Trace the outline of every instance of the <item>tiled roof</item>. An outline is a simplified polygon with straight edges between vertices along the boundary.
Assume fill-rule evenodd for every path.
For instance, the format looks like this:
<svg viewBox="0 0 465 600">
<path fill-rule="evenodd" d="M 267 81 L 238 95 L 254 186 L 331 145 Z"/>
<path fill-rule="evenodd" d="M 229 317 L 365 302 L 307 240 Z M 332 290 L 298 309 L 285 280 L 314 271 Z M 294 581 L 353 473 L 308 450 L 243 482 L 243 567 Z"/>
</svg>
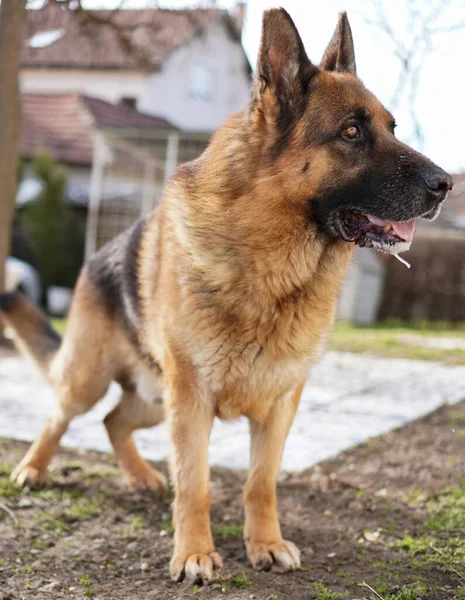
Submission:
<svg viewBox="0 0 465 600">
<path fill-rule="evenodd" d="M 147 127 L 151 128 L 158 127 L 170 129 L 174 129 L 173 125 L 163 118 L 147 115 L 139 112 L 123 104 L 115 105 L 97 98 L 86 96 L 80 97 L 92 114 L 96 125 L 103 128 L 116 128 L 121 127 L 130 128 Z"/>
<path fill-rule="evenodd" d="M 32 158 L 40 147 L 44 147 L 50 150 L 58 161 L 76 165 L 90 165 L 92 161 L 92 135 L 94 127 L 109 128 L 148 128 L 174 128 L 163 119 L 142 114 L 124 105 L 113 105 L 102 100 L 76 94 L 22 94 L 22 120 L 21 155 L 25 158 Z"/>
<path fill-rule="evenodd" d="M 154 68 L 160 65 L 165 57 L 175 49 L 191 40 L 214 20 L 224 18 L 232 28 L 232 21 L 225 10 L 213 9 L 172 10 L 158 9 L 106 11 L 91 11 L 97 19 L 107 23 L 98 23 L 93 19 L 86 19 L 85 14 L 69 10 L 53 2 L 48 2 L 42 10 L 27 10 L 24 41 L 21 58 L 21 67 L 114 68 L 135 68 L 145 65 Z M 36 34 L 50 32 L 50 44 L 35 48 L 30 46 L 30 41 Z M 52 32 L 56 33 L 54 42 Z"/>
</svg>

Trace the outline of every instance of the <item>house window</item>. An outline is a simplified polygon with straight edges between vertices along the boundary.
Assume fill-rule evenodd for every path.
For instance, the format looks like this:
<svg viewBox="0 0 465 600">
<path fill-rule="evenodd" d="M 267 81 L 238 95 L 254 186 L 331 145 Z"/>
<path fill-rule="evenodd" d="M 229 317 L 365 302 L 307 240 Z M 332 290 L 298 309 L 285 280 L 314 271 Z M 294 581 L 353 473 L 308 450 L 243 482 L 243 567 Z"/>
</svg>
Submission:
<svg viewBox="0 0 465 600">
<path fill-rule="evenodd" d="M 136 110 L 137 104 L 137 100 L 135 97 L 131 97 L 127 96 L 128 97 L 122 97 L 120 101 L 120 104 L 129 108 L 133 110 Z"/>
<path fill-rule="evenodd" d="M 46 30 L 35 33 L 27 42 L 28 46 L 35 49 L 44 48 L 50 46 L 54 43 L 59 40 L 65 35 L 65 31 L 62 29 L 56 29 L 54 30 Z"/>
<path fill-rule="evenodd" d="M 190 70 L 189 93 L 194 98 L 206 101 L 212 101 L 214 82 L 214 70 L 202 63 L 195 63 L 191 65 Z"/>
</svg>

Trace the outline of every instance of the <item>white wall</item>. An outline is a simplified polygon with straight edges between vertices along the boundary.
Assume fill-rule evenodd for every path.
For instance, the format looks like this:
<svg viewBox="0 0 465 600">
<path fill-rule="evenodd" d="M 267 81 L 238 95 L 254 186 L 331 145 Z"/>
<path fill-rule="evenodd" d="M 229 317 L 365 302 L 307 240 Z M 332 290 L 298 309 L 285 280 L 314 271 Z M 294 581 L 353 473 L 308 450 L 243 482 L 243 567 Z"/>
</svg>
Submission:
<svg viewBox="0 0 465 600">
<path fill-rule="evenodd" d="M 352 322 L 357 309 L 358 293 L 361 276 L 360 266 L 355 259 L 350 267 L 349 272 L 343 284 L 339 298 L 336 318 L 341 321 Z"/>
<path fill-rule="evenodd" d="M 20 83 L 21 91 L 25 93 L 78 93 L 85 94 L 106 100 L 113 103 L 119 102 L 122 96 L 141 98 L 145 92 L 150 75 L 133 71 L 119 71 L 76 69 L 38 69 L 22 68 L 20 72 Z"/>
<path fill-rule="evenodd" d="M 383 262 L 376 256 L 375 252 L 358 248 L 352 265 L 342 287 L 339 299 L 337 314 L 337 319 L 360 324 L 369 324 L 376 321 L 382 296 L 385 267 Z"/>
<path fill-rule="evenodd" d="M 138 111 L 165 118 L 182 129 L 196 131 L 211 131 L 216 129 L 228 116 L 244 107 L 248 101 L 250 84 L 246 69 L 246 59 L 241 45 L 231 38 L 224 24 L 217 22 L 211 24 L 201 37 L 194 39 L 191 43 L 176 50 L 167 58 L 161 70 L 150 74 L 128 70 L 122 71 L 71 69 L 23 68 L 20 72 L 20 85 L 23 93 L 82 93 L 116 103 L 124 96 L 136 97 Z M 207 99 L 193 97 L 191 88 L 192 65 L 198 65 L 207 70 L 211 79 L 211 97 Z"/>
<path fill-rule="evenodd" d="M 178 49 L 166 60 L 162 71 L 151 74 L 149 83 L 141 97 L 138 107 L 140 111 L 164 117 L 184 130 L 210 131 L 217 128 L 228 116 L 244 107 L 248 101 L 250 84 L 246 69 L 246 60 L 240 44 L 232 40 L 222 23 L 213 23 L 206 30 L 202 37 L 196 38 L 187 46 Z M 212 92 L 210 100 L 193 97 L 190 83 L 192 75 L 191 68 L 193 64 L 202 66 L 210 71 L 212 82 Z"/>
</svg>

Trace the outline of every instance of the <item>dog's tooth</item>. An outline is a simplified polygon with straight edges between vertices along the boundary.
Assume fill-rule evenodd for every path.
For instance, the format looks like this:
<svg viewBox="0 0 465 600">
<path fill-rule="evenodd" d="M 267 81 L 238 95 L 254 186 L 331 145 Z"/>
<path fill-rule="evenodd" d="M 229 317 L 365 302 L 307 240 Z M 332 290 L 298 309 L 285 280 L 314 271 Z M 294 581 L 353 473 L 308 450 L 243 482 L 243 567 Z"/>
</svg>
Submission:
<svg viewBox="0 0 465 600">
<path fill-rule="evenodd" d="M 389 223 L 384 226 L 384 231 L 388 232 L 389 231 L 392 229 L 391 223 L 390 225 Z"/>
</svg>

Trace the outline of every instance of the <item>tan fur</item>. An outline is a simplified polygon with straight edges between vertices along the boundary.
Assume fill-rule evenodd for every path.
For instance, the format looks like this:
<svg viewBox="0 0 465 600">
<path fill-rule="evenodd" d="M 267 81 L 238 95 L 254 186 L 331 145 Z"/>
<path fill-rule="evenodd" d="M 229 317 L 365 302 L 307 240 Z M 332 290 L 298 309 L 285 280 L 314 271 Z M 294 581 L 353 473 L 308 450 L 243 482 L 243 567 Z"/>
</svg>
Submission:
<svg viewBox="0 0 465 600">
<path fill-rule="evenodd" d="M 248 555 L 254 567 L 264 569 L 271 568 L 274 563 L 285 570 L 298 568 L 300 561 L 300 552 L 293 543 L 282 539 L 277 509 L 276 486 L 284 444 L 297 409 L 303 386 L 302 384 L 282 398 L 280 402 L 275 402 L 265 423 L 251 421 L 251 460 L 249 476 L 244 493 L 246 519 L 245 526 L 245 537 Z"/>
<path fill-rule="evenodd" d="M 49 463 L 57 449 L 61 438 L 73 418 L 90 410 L 105 394 L 113 378 L 123 384 L 131 376 L 147 369 L 119 325 L 109 318 L 104 308 L 100 292 L 93 286 L 84 270 L 76 288 L 75 296 L 68 320 L 68 328 L 62 345 L 48 366 L 48 377 L 56 392 L 58 399 L 58 406 L 50 416 L 39 438 L 31 447 L 12 475 L 19 484 L 34 486 L 45 482 Z M 119 463 L 130 487 L 155 489 L 166 485 L 165 477 L 150 467 L 139 455 L 132 439 L 134 429 L 156 425 L 165 418 L 162 403 L 146 405 L 135 390 L 131 392 L 123 391 L 120 403 L 104 420 Z M 162 385 L 159 381 L 159 395 L 161 401 Z M 152 375 L 155 382 L 158 376 Z"/>
<path fill-rule="evenodd" d="M 17 346 L 25 354 L 34 361 L 45 376 L 48 377 L 49 364 L 59 344 L 59 340 L 51 338 L 43 334 L 44 329 L 50 329 L 49 325 L 43 314 L 28 300 L 22 295 L 18 293 L 13 307 L 7 312 L 3 312 L 0 307 L 0 317 L 5 325 L 13 329 L 15 333 L 15 342 Z"/>
<path fill-rule="evenodd" d="M 175 547 L 170 569 L 173 579 L 209 582 L 221 567 L 221 559 L 215 551 L 210 528 L 208 441 L 214 418 L 233 419 L 243 415 L 249 418 L 252 438 L 251 468 L 244 495 L 246 516 L 245 533 L 248 556 L 256 568 L 296 569 L 300 563 L 299 550 L 290 542 L 282 539 L 277 513 L 276 484 L 283 449 L 309 369 L 321 355 L 333 323 L 338 294 L 354 250 L 353 244 L 327 238 L 310 218 L 305 206 L 329 178 L 342 184 L 347 174 L 344 159 L 335 160 L 322 145 L 308 143 L 308 124 L 317 122 L 330 132 L 335 128 L 335 107 L 364 104 L 372 113 L 382 136 L 389 115 L 352 74 L 320 72 L 316 88 L 305 108 L 299 108 L 299 45 L 289 21 L 278 10 L 266 13 L 260 57 L 265 69 L 255 85 L 251 107 L 230 118 L 214 136 L 208 149 L 197 161 L 180 167 L 166 188 L 162 202 L 143 231 L 137 262 L 137 278 L 142 315 L 137 339 L 144 353 L 160 366 L 163 375 L 146 364 L 120 323 L 109 315 L 100 292 L 84 270 L 77 287 L 65 340 L 50 365 L 49 376 L 59 398 L 58 409 L 13 475 L 20 484 L 44 481 L 48 464 L 71 418 L 90 409 L 104 393 L 113 378 L 121 383 L 123 392 L 120 404 L 104 420 L 119 463 L 131 486 L 156 488 L 165 484 L 163 476 L 155 471 L 139 456 L 131 436 L 134 429 L 158 424 L 167 412 L 172 442 L 171 472 L 176 491 L 174 510 Z M 284 143 L 280 137 L 278 92 L 284 85 L 287 90 L 289 109 L 302 111 Z"/>
</svg>

